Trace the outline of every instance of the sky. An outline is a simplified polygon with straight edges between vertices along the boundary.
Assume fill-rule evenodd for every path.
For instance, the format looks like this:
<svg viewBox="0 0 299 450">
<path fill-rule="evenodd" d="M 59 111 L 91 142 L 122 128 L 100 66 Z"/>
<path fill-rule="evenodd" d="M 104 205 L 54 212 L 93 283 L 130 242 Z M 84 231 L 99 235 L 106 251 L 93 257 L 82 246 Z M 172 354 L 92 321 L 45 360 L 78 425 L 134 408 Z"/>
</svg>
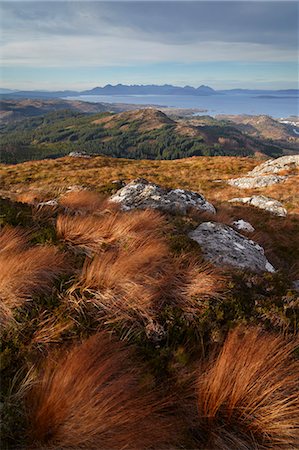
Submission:
<svg viewBox="0 0 299 450">
<path fill-rule="evenodd" d="M 0 1 L 0 22 L 1 62 L 0 87 L 15 89 L 44 89 L 48 90 L 67 89 L 87 89 L 108 84 L 166 84 L 199 86 L 205 84 L 217 89 L 244 88 L 279 89 L 298 88 L 298 2 L 292 1 L 139 1 L 132 2 L 124 1 L 17 1 Z"/>
</svg>

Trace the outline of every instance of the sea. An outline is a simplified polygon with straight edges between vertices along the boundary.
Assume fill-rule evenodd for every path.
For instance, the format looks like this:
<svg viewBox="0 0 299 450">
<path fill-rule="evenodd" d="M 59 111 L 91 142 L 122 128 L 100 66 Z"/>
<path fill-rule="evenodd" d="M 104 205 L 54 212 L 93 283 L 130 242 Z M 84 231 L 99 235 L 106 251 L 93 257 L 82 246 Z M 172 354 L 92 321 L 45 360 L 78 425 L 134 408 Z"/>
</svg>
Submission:
<svg viewBox="0 0 299 450">
<path fill-rule="evenodd" d="M 67 97 L 67 99 L 78 100 L 89 102 L 120 103 L 147 105 L 166 107 L 200 109 L 194 114 L 215 116 L 221 114 L 226 114 L 239 115 L 243 114 L 252 115 L 267 115 L 276 118 L 285 118 L 299 115 L 299 96 L 289 96 L 279 95 L 271 96 L 246 94 L 219 94 L 210 96 L 158 95 L 84 95 L 73 97 Z"/>
</svg>

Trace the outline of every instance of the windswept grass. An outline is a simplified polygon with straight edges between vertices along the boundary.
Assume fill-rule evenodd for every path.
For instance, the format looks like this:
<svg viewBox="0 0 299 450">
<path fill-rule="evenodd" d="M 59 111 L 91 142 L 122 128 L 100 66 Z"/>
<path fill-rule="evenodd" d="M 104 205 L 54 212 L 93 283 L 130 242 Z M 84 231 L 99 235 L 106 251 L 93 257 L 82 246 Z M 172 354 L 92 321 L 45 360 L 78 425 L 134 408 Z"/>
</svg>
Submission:
<svg viewBox="0 0 299 450">
<path fill-rule="evenodd" d="M 112 249 L 96 256 L 90 261 L 85 262 L 80 279 L 71 289 L 71 293 L 79 289 L 79 295 L 71 295 L 69 299 L 75 307 L 82 307 L 93 311 L 92 315 L 101 318 L 102 314 L 107 321 L 115 321 L 119 323 L 132 322 L 147 322 L 151 317 L 157 315 L 154 306 L 158 300 L 165 269 L 164 267 L 168 251 L 167 246 L 161 242 L 146 242 L 133 249 L 126 250 L 118 249 Z"/>
<path fill-rule="evenodd" d="M 198 372 L 197 387 L 197 400 L 199 440 L 199 448 L 204 448 L 224 450 L 257 448 L 296 449 L 299 438 L 298 418 L 299 402 L 299 387 L 298 382 L 299 362 L 291 358 L 293 352 L 299 343 L 292 341 L 288 343 L 281 337 L 263 333 L 257 329 L 242 330 L 237 328 L 229 334 L 218 356 L 211 361 L 204 371 L 202 367 Z"/>
<path fill-rule="evenodd" d="M 87 213 L 91 213 L 105 209 L 105 198 L 94 191 L 87 190 L 76 190 L 68 192 L 60 198 L 59 203 L 62 207 L 69 211 L 73 211 L 78 214 Z"/>
<path fill-rule="evenodd" d="M 56 226 L 58 237 L 64 240 L 72 246 L 81 248 L 85 253 L 90 254 L 99 251 L 104 247 L 111 246 L 127 246 L 134 242 L 141 242 L 151 238 L 154 239 L 161 236 L 161 229 L 166 227 L 164 218 L 158 212 L 152 211 L 136 211 L 129 213 L 113 212 L 113 205 L 111 212 L 108 208 L 102 217 L 94 216 L 75 216 L 59 215 Z"/>
<path fill-rule="evenodd" d="M 168 418 L 164 411 L 169 407 L 169 401 L 163 399 L 142 381 L 142 372 L 132 358 L 132 354 L 120 343 L 111 340 L 107 334 L 99 333 L 90 338 L 82 344 L 71 349 L 68 354 L 59 357 L 55 365 L 50 357 L 44 364 L 43 371 L 34 385 L 28 398 L 29 430 L 28 435 L 32 448 L 59 449 L 113 449 L 117 450 L 125 448 L 139 450 L 157 448 L 172 449 L 179 436 L 176 418 Z"/>
<path fill-rule="evenodd" d="M 19 251 L 24 250 L 28 245 L 29 232 L 25 230 L 20 228 L 5 226 L 0 231 L 0 256 L 4 251 L 8 254 L 12 251 Z"/>
<path fill-rule="evenodd" d="M 49 293 L 55 280 L 66 271 L 66 263 L 63 255 L 55 247 L 38 246 L 22 250 L 19 248 L 13 250 L 9 253 L 5 252 L 0 253 L 0 281 L 1 303 L 1 323 L 5 324 L 12 318 L 13 310 L 31 299 L 35 295 Z"/>
</svg>

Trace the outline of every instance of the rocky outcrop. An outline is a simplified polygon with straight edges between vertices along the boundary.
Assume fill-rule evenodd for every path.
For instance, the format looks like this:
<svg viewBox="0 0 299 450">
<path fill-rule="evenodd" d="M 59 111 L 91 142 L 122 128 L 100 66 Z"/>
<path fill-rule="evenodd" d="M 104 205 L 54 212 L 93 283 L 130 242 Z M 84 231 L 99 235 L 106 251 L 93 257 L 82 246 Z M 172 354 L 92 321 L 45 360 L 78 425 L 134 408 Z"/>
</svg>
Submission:
<svg viewBox="0 0 299 450">
<path fill-rule="evenodd" d="M 287 176 L 271 175 L 267 175 L 263 176 L 248 176 L 235 179 L 231 179 L 228 181 L 228 185 L 235 186 L 242 189 L 259 188 L 271 186 L 271 185 L 283 182 L 284 181 L 288 178 Z"/>
<path fill-rule="evenodd" d="M 91 158 L 92 157 L 84 152 L 73 151 L 68 154 L 69 157 L 87 158 Z"/>
<path fill-rule="evenodd" d="M 206 200 L 202 195 L 195 192 L 179 189 L 166 189 L 159 186 L 144 179 L 136 179 L 118 191 L 110 199 L 111 202 L 115 202 L 120 204 L 122 210 L 127 211 L 137 208 L 144 209 L 148 208 L 157 209 L 173 213 L 180 213 L 185 214 L 190 207 L 201 211 L 206 211 L 212 213 L 216 213 L 214 206 L 208 202 Z"/>
<path fill-rule="evenodd" d="M 252 171 L 248 173 L 248 176 L 254 176 L 263 174 L 274 173 L 278 173 L 285 170 L 291 170 L 299 167 L 299 154 L 297 155 L 284 156 L 276 159 L 272 159 L 267 161 L 262 164 L 255 167 Z"/>
<path fill-rule="evenodd" d="M 233 266 L 243 270 L 249 270 L 255 272 L 275 272 L 274 268 L 267 259 L 264 254 L 264 250 L 260 245 L 235 231 L 229 226 L 213 222 L 205 222 L 200 225 L 193 231 L 189 233 L 189 237 L 197 242 L 200 246 L 205 258 L 217 265 L 222 266 Z"/>
<path fill-rule="evenodd" d="M 274 199 L 261 195 L 259 196 L 255 196 L 239 198 L 234 198 L 230 200 L 229 201 L 229 202 L 236 203 L 243 203 L 268 211 L 273 214 L 284 217 L 287 215 L 287 211 L 280 202 Z"/>
<path fill-rule="evenodd" d="M 255 230 L 253 226 L 248 222 L 244 221 L 243 219 L 239 219 L 239 220 L 233 222 L 232 224 L 236 229 L 248 232 L 254 232 Z"/>
<path fill-rule="evenodd" d="M 267 187 L 284 181 L 289 178 L 289 175 L 276 175 L 276 174 L 286 170 L 290 171 L 299 168 L 299 155 L 290 155 L 267 161 L 261 164 L 256 167 L 245 176 L 240 178 L 228 180 L 228 184 L 242 189 L 259 188 Z"/>
</svg>

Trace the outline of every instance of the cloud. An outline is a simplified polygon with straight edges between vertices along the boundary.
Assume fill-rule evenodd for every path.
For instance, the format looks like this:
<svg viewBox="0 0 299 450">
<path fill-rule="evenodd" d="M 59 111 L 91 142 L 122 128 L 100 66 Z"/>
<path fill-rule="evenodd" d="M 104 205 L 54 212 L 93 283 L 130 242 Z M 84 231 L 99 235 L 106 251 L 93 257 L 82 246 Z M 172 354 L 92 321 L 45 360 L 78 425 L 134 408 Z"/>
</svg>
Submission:
<svg viewBox="0 0 299 450">
<path fill-rule="evenodd" d="M 40 2 L 2 2 L 3 18 L 1 39 L 2 43 L 1 57 L 3 66 L 36 67 L 123 66 L 167 62 L 175 62 L 188 63 L 204 61 L 287 61 L 296 60 L 297 52 L 297 31 L 298 5 L 294 2 L 154 2 Z"/>
</svg>

